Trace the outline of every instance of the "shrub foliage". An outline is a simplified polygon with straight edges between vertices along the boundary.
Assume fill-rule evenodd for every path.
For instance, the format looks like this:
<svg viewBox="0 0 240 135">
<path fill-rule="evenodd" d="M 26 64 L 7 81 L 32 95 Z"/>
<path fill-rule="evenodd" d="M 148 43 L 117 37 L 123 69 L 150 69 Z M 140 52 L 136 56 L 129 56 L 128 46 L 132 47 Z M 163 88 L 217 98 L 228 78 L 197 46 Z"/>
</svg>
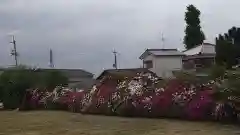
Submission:
<svg viewBox="0 0 240 135">
<path fill-rule="evenodd" d="M 30 88 L 36 87 L 49 88 L 53 88 L 61 84 L 67 84 L 67 78 L 62 75 L 58 71 L 44 72 L 40 72 L 37 70 L 29 68 L 23 67 L 21 67 L 23 66 L 12 69 L 8 69 L 3 72 L 0 76 L 0 101 L 3 102 L 5 108 L 8 109 L 14 109 L 19 107 L 26 93 L 26 90 Z"/>
</svg>

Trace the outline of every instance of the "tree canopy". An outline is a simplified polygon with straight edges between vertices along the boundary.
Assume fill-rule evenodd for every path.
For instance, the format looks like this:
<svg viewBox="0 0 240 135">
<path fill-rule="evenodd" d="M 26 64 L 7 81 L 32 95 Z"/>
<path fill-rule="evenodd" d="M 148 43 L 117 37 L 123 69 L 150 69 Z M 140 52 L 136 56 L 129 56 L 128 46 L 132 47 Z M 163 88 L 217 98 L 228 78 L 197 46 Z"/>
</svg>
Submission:
<svg viewBox="0 0 240 135">
<path fill-rule="evenodd" d="M 201 12 L 193 5 L 189 5 L 188 7 L 187 5 L 187 10 L 185 14 L 186 27 L 185 32 L 184 42 L 186 49 L 190 49 L 200 44 L 202 44 L 205 39 L 205 36 L 202 30 L 201 31 L 200 20 L 200 16 Z"/>
<path fill-rule="evenodd" d="M 233 67 L 232 66 L 237 64 L 240 57 L 240 28 L 234 27 L 232 27 L 232 28 L 228 30 L 228 32 L 221 35 L 220 33 L 216 40 L 216 61 L 218 65 L 225 65 L 229 68 Z"/>
</svg>

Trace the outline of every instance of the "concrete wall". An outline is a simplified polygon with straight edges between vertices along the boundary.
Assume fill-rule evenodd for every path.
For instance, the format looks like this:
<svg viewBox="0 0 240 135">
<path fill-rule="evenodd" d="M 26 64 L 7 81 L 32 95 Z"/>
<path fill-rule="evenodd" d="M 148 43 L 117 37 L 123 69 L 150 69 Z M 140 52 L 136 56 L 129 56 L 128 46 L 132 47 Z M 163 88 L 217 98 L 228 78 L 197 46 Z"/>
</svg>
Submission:
<svg viewBox="0 0 240 135">
<path fill-rule="evenodd" d="M 172 71 L 181 70 L 182 68 L 182 57 L 180 56 L 160 56 L 156 57 L 152 56 L 149 56 L 145 58 L 145 62 L 147 60 L 152 60 L 153 64 L 153 68 L 149 69 L 150 70 L 155 73 L 160 77 L 166 78 L 171 77 L 172 77 Z"/>
<path fill-rule="evenodd" d="M 203 45 L 202 49 L 202 53 L 207 54 L 215 54 L 216 53 L 215 50 L 215 46 L 211 45 Z"/>
</svg>

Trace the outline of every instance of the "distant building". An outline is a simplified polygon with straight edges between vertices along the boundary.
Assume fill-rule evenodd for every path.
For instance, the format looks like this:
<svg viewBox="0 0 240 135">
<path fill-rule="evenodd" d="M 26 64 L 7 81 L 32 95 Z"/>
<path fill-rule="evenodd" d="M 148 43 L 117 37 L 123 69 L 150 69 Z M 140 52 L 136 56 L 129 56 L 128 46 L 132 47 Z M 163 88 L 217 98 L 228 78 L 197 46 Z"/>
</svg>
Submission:
<svg viewBox="0 0 240 135">
<path fill-rule="evenodd" d="M 95 82 L 95 80 L 93 78 L 94 75 L 91 73 L 81 69 L 56 69 L 52 68 L 54 69 L 36 69 L 36 72 L 40 72 L 40 73 L 44 72 L 53 71 L 58 71 L 62 73 L 63 75 L 67 77 L 69 82 L 68 81 L 68 86 L 72 88 L 85 89 L 90 89 Z M 0 70 L 0 74 L 6 70 L 13 70 L 16 68 L 1 68 Z"/>
<path fill-rule="evenodd" d="M 148 49 L 139 57 L 143 62 L 143 67 L 146 68 L 155 73 L 160 77 L 166 78 L 171 77 L 173 76 L 172 72 L 177 70 L 181 70 L 182 68 L 182 60 L 184 56 L 184 54 L 176 49 Z"/>
<path fill-rule="evenodd" d="M 151 73 L 151 74 L 156 76 L 155 73 L 154 73 L 151 71 L 145 68 L 130 68 L 128 69 L 112 69 L 104 70 L 96 79 L 96 80 L 100 80 L 104 77 L 107 76 L 111 76 L 112 79 L 120 80 L 125 79 L 125 77 L 131 78 L 136 76 L 139 73 Z"/>
<path fill-rule="evenodd" d="M 90 89 L 95 82 L 95 80 L 93 78 L 94 75 L 91 73 L 87 71 L 80 69 L 43 69 L 44 71 L 51 70 L 56 70 L 60 72 L 65 76 L 67 77 L 69 82 L 68 81 L 68 86 L 72 88 L 85 89 Z"/>
<path fill-rule="evenodd" d="M 185 56 L 183 59 L 183 67 L 186 69 L 200 68 L 209 67 L 213 65 L 215 61 L 215 56 L 216 54 L 215 49 L 215 45 L 213 44 L 208 43 L 204 43 L 200 45 L 188 50 L 182 52 L 186 55 Z"/>
<path fill-rule="evenodd" d="M 112 69 L 104 70 L 96 79 L 96 85 L 99 86 L 99 85 L 104 86 L 99 88 L 101 88 L 114 90 L 120 81 L 125 80 L 126 78 L 130 80 L 135 77 L 136 77 L 138 73 L 147 73 L 152 75 L 153 76 L 157 77 L 157 75 L 151 71 L 145 68 L 132 68 L 128 69 Z M 104 79 L 104 82 L 101 81 Z"/>
</svg>

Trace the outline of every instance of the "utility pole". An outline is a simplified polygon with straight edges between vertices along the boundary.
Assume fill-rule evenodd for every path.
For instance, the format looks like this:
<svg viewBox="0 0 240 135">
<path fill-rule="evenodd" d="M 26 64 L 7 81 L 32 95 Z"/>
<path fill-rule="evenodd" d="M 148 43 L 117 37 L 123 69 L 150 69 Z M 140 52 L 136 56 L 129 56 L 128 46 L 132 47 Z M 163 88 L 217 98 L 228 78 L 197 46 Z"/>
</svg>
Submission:
<svg viewBox="0 0 240 135">
<path fill-rule="evenodd" d="M 53 52 L 51 48 L 50 51 L 50 66 L 49 64 L 50 68 L 54 68 L 53 57 Z"/>
<path fill-rule="evenodd" d="M 16 45 L 16 41 L 14 35 L 12 37 L 12 41 L 9 43 L 13 44 L 14 48 L 14 49 L 11 50 L 11 55 L 14 56 L 15 61 L 15 65 L 17 68 L 18 64 L 18 58 L 17 60 L 18 55 Z"/>
<path fill-rule="evenodd" d="M 162 49 L 166 48 L 165 47 L 165 40 L 163 32 L 161 36 L 163 37 L 161 37 L 162 45 Z"/>
<path fill-rule="evenodd" d="M 117 69 L 117 53 L 114 49 L 113 53 L 114 55 L 114 61 L 113 68 Z"/>
</svg>

